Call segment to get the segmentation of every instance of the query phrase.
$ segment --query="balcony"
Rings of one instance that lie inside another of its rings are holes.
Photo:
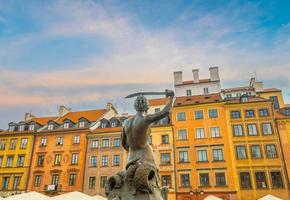
[[[50,184],[52,185],[45,185],[45,189],[44,187],[45,192],[51,192],[52,193],[61,191],[62,185],[56,185]]]

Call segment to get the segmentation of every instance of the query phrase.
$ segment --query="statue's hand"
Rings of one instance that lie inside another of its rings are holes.
[[[174,91],[172,90],[168,90],[168,89],[164,92],[166,93],[166,97],[174,97]]]

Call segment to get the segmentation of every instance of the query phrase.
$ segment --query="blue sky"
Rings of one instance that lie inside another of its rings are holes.
[[[266,87],[275,87],[283,89],[286,102],[290,102],[289,76],[290,72],[290,3],[286,1],[165,1],[108,1],[74,0],[44,1],[0,0],[0,90],[1,94],[0,103],[0,128],[6,128],[8,122],[22,120],[25,112],[31,112],[37,115],[54,115],[58,105],[66,105],[76,110],[103,107],[106,101],[112,101],[121,111],[128,111],[131,107],[121,98],[129,93],[141,90],[162,90],[166,88],[172,88],[173,79],[172,75],[173,71],[184,70],[185,79],[191,79],[191,70],[199,67],[202,77],[207,77],[209,66],[219,66],[223,87],[230,87],[248,84],[249,77],[256,73],[259,80],[264,81]]]

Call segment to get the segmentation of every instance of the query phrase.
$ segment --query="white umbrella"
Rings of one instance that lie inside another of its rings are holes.
[[[259,199],[260,200],[283,200],[280,198],[276,197],[269,194]]]
[[[93,197],[87,195],[80,192],[75,191],[75,192],[66,193],[61,195],[55,196],[50,198],[50,200],[93,200]]]
[[[49,198],[49,197],[40,193],[34,191],[32,192],[24,193],[16,195],[11,196],[4,199],[5,200],[48,200]]]
[[[212,195],[207,196],[204,200],[223,200],[220,198],[216,197]]]
[[[92,197],[96,200],[106,200],[108,199],[99,195],[96,195]]]

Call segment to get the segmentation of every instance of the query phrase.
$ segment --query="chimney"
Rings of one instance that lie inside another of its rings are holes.
[[[30,113],[25,113],[24,120],[25,122],[29,121],[35,117],[35,116]]]
[[[199,81],[199,70],[198,69],[194,69],[192,70],[193,76],[193,81],[194,83],[198,83]]]
[[[263,87],[263,82],[262,81],[260,82],[254,82],[253,86],[255,90],[255,92],[260,92],[264,90]]]
[[[109,110],[113,107],[113,104],[111,102],[107,102],[106,109]]]
[[[64,106],[65,105],[60,105],[58,111],[58,116],[61,117],[62,117],[71,111],[71,110]]]
[[[213,81],[219,81],[220,80],[219,75],[219,69],[216,65],[215,67],[211,67],[209,68],[210,74],[210,80]]]
[[[182,71],[176,71],[178,72],[174,72],[174,84],[177,85],[182,84],[183,81],[182,76]]]

